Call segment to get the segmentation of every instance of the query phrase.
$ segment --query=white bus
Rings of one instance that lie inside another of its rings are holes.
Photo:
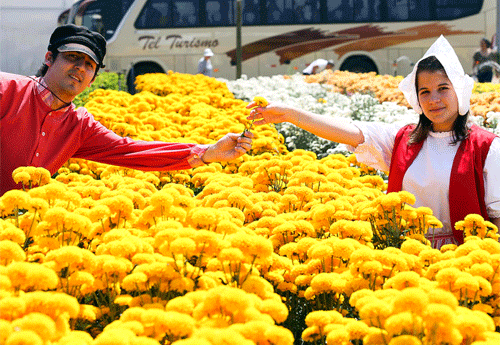
[[[300,73],[309,63],[318,58],[334,60],[336,69],[358,72],[374,71],[381,74],[405,75],[439,35],[443,34],[454,47],[466,71],[472,73],[472,56],[482,37],[491,39],[496,29],[496,0],[242,0],[242,73],[250,77]],[[197,63],[206,48],[212,49],[213,76],[229,79],[236,78],[236,0],[79,0],[69,10],[62,13],[59,23],[74,23],[101,32],[109,42],[105,63],[107,71],[126,73],[129,87],[132,90],[134,76],[150,72],[163,72],[170,71],[197,74]]]

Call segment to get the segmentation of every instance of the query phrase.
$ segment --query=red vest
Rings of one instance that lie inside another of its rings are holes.
[[[458,221],[463,220],[467,214],[480,214],[485,220],[489,220],[486,209],[485,200],[484,180],[483,175],[484,165],[491,143],[496,136],[492,133],[473,125],[468,137],[461,142],[453,162],[450,179],[449,190],[449,196],[450,218],[454,236],[458,243],[463,243],[463,232],[454,229],[454,224]],[[388,186],[387,192],[396,192],[402,190],[403,177],[423,146],[424,141],[408,146],[408,138],[415,126],[409,125],[399,130],[396,136],[391,161]]]

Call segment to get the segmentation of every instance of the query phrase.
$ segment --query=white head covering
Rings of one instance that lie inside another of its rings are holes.
[[[432,45],[423,56],[415,65],[411,73],[402,80],[399,85],[399,89],[403,92],[405,97],[414,110],[421,115],[423,112],[419,104],[415,82],[417,68],[420,61],[430,56],[435,56],[443,66],[448,77],[452,84],[458,99],[459,111],[459,115],[464,115],[470,110],[470,100],[474,83],[473,79],[465,73],[457,55],[450,44],[442,34]]]
[[[210,57],[214,55],[211,49],[207,48],[204,51],[204,56],[206,57]]]

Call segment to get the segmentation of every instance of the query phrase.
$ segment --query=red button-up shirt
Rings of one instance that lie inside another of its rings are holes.
[[[84,108],[75,109],[74,103],[56,111],[51,108],[52,94],[40,84],[43,80],[0,72],[0,195],[11,189],[21,188],[21,184],[15,185],[12,176],[13,170],[21,166],[33,166],[47,168],[53,175],[70,157],[81,158],[103,163],[147,171],[188,169],[202,164],[200,157],[209,146],[183,143],[169,143],[154,141],[137,141],[119,136],[102,125]]]

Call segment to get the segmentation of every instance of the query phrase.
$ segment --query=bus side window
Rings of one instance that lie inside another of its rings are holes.
[[[389,21],[393,21],[408,20],[409,15],[408,10],[408,0],[388,0],[389,17],[388,19]]]
[[[409,0],[409,20],[417,21],[422,20],[431,20],[431,13],[429,5],[429,0]]]
[[[252,25],[259,24],[261,19],[260,18],[260,2],[265,0],[243,0],[242,4],[243,6],[242,13],[243,11],[243,24],[250,25]],[[234,9],[235,7],[234,13],[236,13],[236,1],[232,0],[234,1]]]
[[[327,0],[327,19],[329,23],[333,23],[352,22],[353,20],[353,7],[352,0]]]
[[[171,26],[171,18],[170,1],[162,0],[149,0],[144,7],[138,17],[135,23],[135,27],[139,29],[158,28],[166,28]]]
[[[230,12],[230,8],[227,0],[207,0],[206,3],[206,22],[207,26],[225,26],[233,24],[232,15]]]
[[[200,5],[199,0],[172,0],[173,6],[173,27],[193,27],[199,25],[199,11]]]
[[[206,22],[207,26],[224,26],[235,25],[237,12],[237,0],[206,0]],[[244,25],[254,25],[260,23],[260,0],[242,0],[242,19]]]
[[[293,12],[293,1],[279,0],[266,0],[266,4],[267,22],[269,24],[293,24],[294,13]]]
[[[296,23],[320,23],[320,0],[294,0],[294,11],[296,14]]]
[[[437,20],[446,20],[464,17],[470,14],[475,13],[480,10],[480,6],[482,5],[482,2],[478,1],[448,0],[436,0],[436,12]]]

